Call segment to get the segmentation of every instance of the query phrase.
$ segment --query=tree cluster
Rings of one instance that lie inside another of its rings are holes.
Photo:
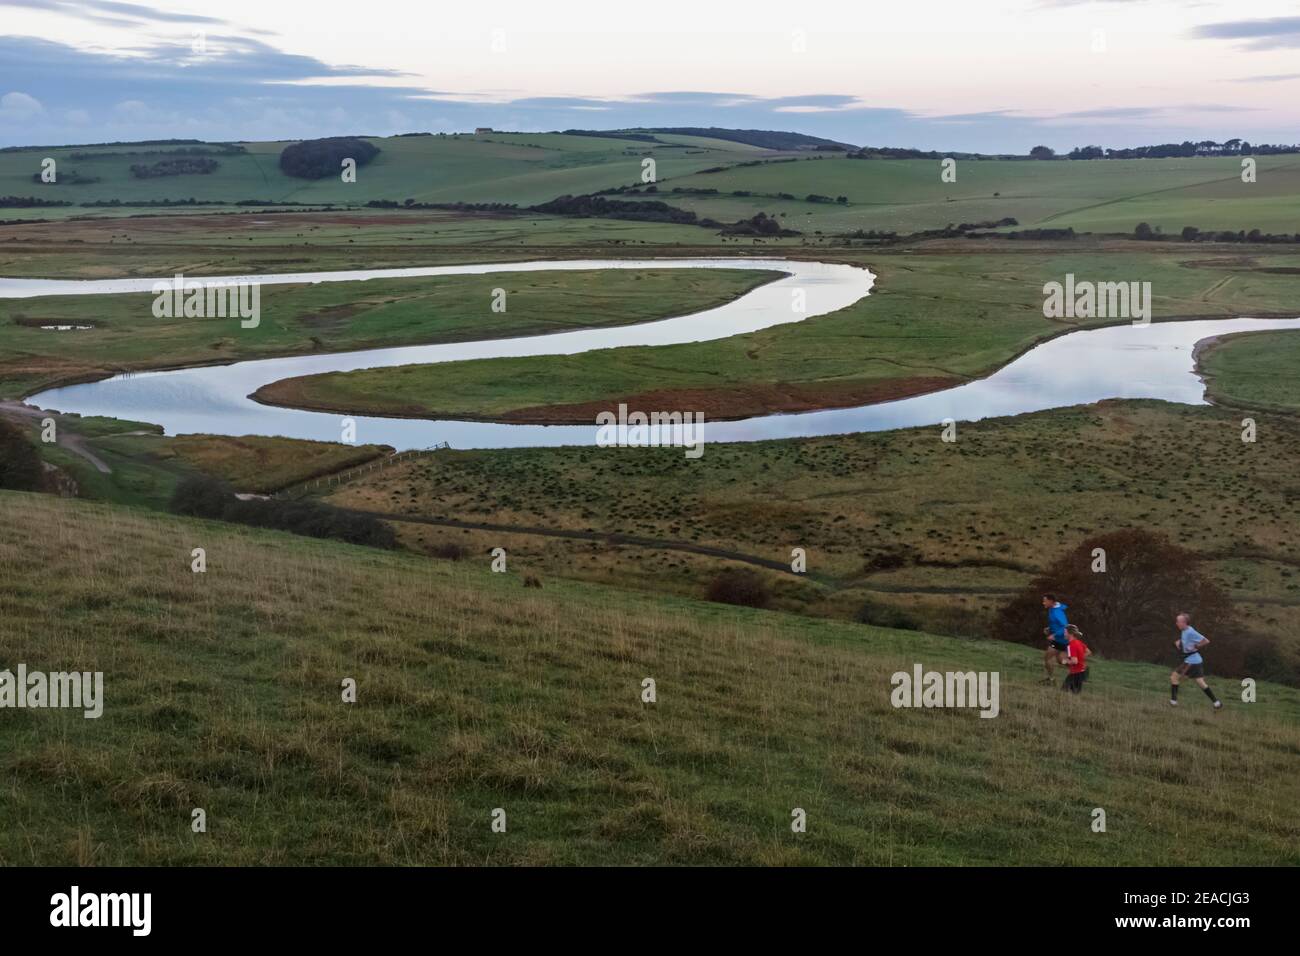
[[[340,174],[343,160],[351,157],[359,167],[366,165],[381,151],[367,140],[356,137],[329,137],[291,144],[281,152],[279,162],[280,168],[286,175],[309,179],[319,179]]]

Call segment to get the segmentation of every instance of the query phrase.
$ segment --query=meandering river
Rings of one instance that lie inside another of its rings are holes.
[[[343,415],[266,406],[248,397],[260,387],[285,378],[328,372],[508,356],[563,355],[624,346],[649,346],[714,340],[839,311],[869,294],[875,276],[855,266],[778,259],[674,259],[546,261],[251,276],[187,277],[187,281],[276,284],[535,271],[618,269],[720,269],[773,270],[787,274],[721,306],[688,315],[633,325],[491,340],[244,361],[232,364],[120,375],[97,382],[52,389],[29,397],[28,403],[47,409],[157,423],[169,434],[271,435],[339,442]],[[1193,371],[1196,342],[1227,333],[1300,328],[1300,319],[1237,318],[1117,326],[1071,332],[1040,344],[986,378],[935,393],[867,406],[703,424],[703,439],[709,442],[748,441],[884,430],[1025,413],[1116,398],[1149,398],[1204,405],[1204,387]],[[387,444],[401,450],[426,447],[446,440],[454,449],[594,444],[596,424],[551,426],[353,416],[357,442]],[[0,278],[0,298],[149,292],[157,279],[56,280]],[[870,309],[865,309],[861,321],[870,323]],[[642,409],[647,412],[691,409]]]

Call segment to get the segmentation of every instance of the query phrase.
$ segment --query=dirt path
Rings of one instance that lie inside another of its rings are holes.
[[[730,550],[686,542],[609,532],[600,532],[511,525],[415,515],[340,508],[347,512],[389,521],[413,523],[461,529],[595,541],[613,545],[685,552],[726,559],[793,574],[790,563]],[[825,586],[834,586],[834,579],[812,573],[799,575]]]
[[[56,444],[86,460],[102,474],[112,474],[111,467],[91,451],[84,437],[66,428],[61,418],[56,418]],[[46,417],[56,417],[19,401],[0,402],[0,415],[13,419],[30,421],[34,420],[38,421]]]
[[[482,522],[346,508],[339,508],[343,511],[388,521],[413,523],[441,527],[601,542],[606,544],[662,551],[677,551],[725,559],[768,569],[794,574],[788,563],[727,549],[673,540],[617,533],[573,530]],[[1020,588],[1001,586],[898,585],[883,583],[874,584],[857,580],[848,583],[827,575],[809,572],[799,575],[818,585],[835,591],[846,586],[882,594],[955,595],[991,595],[1006,596],[1019,593]],[[1300,600],[1288,598],[1240,598],[1243,603],[1289,606],[1300,606]]]

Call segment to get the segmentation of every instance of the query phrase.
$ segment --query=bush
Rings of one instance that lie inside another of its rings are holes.
[[[797,231],[784,228],[775,218],[767,216],[764,212],[760,212],[749,219],[736,222],[722,227],[721,234],[731,236],[735,235],[744,236],[796,236],[802,234]]]
[[[40,491],[44,489],[44,469],[38,452],[19,427],[0,417],[0,489],[27,491]]]
[[[176,514],[214,519],[256,527],[275,529],[318,538],[330,538],[356,544],[389,549],[396,547],[396,537],[390,526],[375,518],[346,511],[315,501],[289,501],[255,498],[244,500],[237,498],[229,485],[205,476],[195,476],[183,480],[178,484],[170,503],[171,510]]]
[[[866,557],[863,566],[863,573],[871,573],[905,567],[916,560],[916,553],[909,548],[889,550],[873,553]]]
[[[367,165],[381,150],[366,140],[355,137],[330,137],[321,139],[303,141],[286,147],[280,154],[280,168],[287,175],[300,178],[317,179],[340,174],[343,160],[349,158],[354,159],[358,167]]]
[[[199,517],[221,518],[228,503],[234,499],[233,490],[223,483],[203,477],[184,478],[177,486],[170,501],[170,511],[180,515]]]
[[[1053,592],[1070,607],[1069,620],[1080,627],[1090,648],[1113,659],[1159,663],[1172,662],[1176,614],[1185,610],[1193,614],[1193,626],[1215,642],[1209,653],[1218,672],[1240,673],[1246,668],[1245,649],[1257,639],[1241,640],[1241,626],[1227,595],[1203,573],[1199,556],[1158,534],[1138,529],[1126,529],[1089,538],[1053,564],[1001,610],[994,625],[994,637],[1034,645],[1041,644],[1046,615],[1040,601],[1044,593]],[[1093,572],[1094,550],[1104,549],[1105,571]]]
[[[906,630],[920,630],[920,624],[903,610],[871,601],[867,601],[862,604],[855,615],[855,620],[860,623],[886,628]]]
[[[455,561],[464,560],[469,554],[468,547],[456,542],[439,542],[428,549],[428,553],[434,557]]]
[[[719,603],[758,608],[764,608],[768,606],[771,596],[766,582],[757,572],[748,568],[726,568],[718,573],[711,582],[706,593],[707,600]]]

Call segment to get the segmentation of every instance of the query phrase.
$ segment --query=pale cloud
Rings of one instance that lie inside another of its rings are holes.
[[[1085,3],[1002,0],[994,6],[951,0],[868,6],[833,0],[804,0],[794,11],[782,0],[749,0],[741,23],[732,10],[691,0],[657,0],[655,23],[648,25],[638,8],[586,0],[542,8],[532,0],[495,0],[490,11],[477,5],[427,6],[400,0],[368,0],[360,17],[353,0],[315,0],[314,17],[304,19],[294,5],[251,0],[161,0],[160,6],[127,0],[0,0],[0,89],[39,96],[40,113],[19,100],[5,110],[0,145],[168,137],[230,139],[469,129],[482,125],[531,132],[599,123],[604,128],[693,126],[796,130],[841,142],[1005,152],[1044,142],[1063,148],[1103,138],[1108,144],[1247,136],[1253,141],[1291,141],[1300,122],[1300,107],[1283,81],[1296,77],[1287,49],[1296,9],[1292,0],[1251,0],[1255,20],[1242,20],[1229,0]],[[490,53],[491,28],[508,26],[508,54]],[[1105,29],[1111,53],[1101,58],[1088,52],[1094,29]],[[207,46],[200,56],[191,51],[192,32],[203,28]],[[806,51],[791,45],[795,29],[804,35]]]
[[[1244,49],[1255,50],[1271,50],[1283,48],[1300,48],[1300,17],[1293,16],[1211,23],[1199,26],[1192,31],[1192,35],[1199,38],[1243,41]]]
[[[13,122],[20,122],[33,119],[43,113],[44,109],[40,101],[25,93],[16,91],[7,93],[0,97],[0,119]]]

